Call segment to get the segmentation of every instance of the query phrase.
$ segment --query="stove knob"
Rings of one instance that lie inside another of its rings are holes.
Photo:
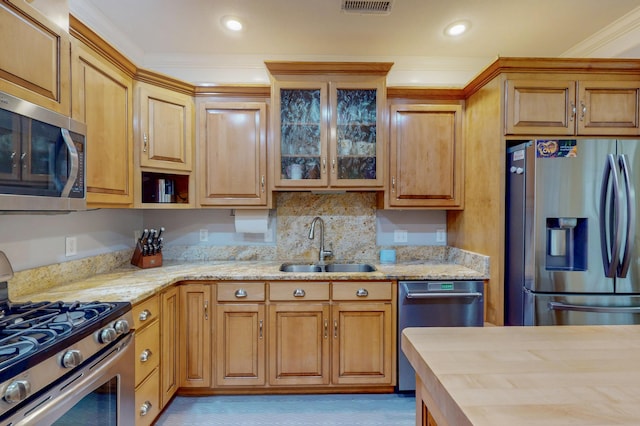
[[[10,383],[7,387],[4,393],[4,400],[10,403],[17,403],[26,399],[30,392],[30,383],[26,380],[17,380]]]
[[[109,327],[102,330],[99,335],[99,339],[101,343],[108,343],[112,342],[116,339],[117,335],[116,329]]]
[[[79,366],[83,361],[83,356],[79,350],[70,350],[65,352],[62,358],[62,363],[63,367],[68,368],[73,368]]]
[[[130,331],[130,327],[127,320],[119,320],[114,323],[114,327],[115,331],[119,334],[125,334],[129,332]]]

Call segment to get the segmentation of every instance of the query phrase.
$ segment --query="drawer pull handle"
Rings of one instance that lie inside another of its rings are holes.
[[[324,338],[327,339],[328,337],[328,321],[326,318],[324,321]]]
[[[236,289],[235,296],[237,298],[243,298],[247,297],[247,293],[246,290],[242,289],[238,289],[237,291]]]
[[[152,407],[152,406],[151,402],[147,400],[141,405],[140,410],[140,416],[144,416],[148,414]]]
[[[259,323],[259,339],[262,339],[263,337],[263,320],[260,320]]]
[[[304,290],[302,289],[295,289],[293,293],[293,296],[296,297],[304,297],[306,294]]]
[[[146,309],[139,314],[139,319],[140,321],[144,321],[148,320],[151,316],[152,315],[150,311]]]
[[[367,297],[369,293],[368,292],[366,289],[362,288],[361,288],[356,291],[356,296],[359,297]]]
[[[145,363],[143,362],[147,362],[152,354],[152,350],[151,352],[150,349],[145,349],[140,355],[140,362]]]
[[[336,320],[334,320],[334,338],[337,338],[338,336],[338,321]]]

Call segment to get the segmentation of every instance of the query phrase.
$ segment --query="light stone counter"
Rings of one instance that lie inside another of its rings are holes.
[[[42,288],[35,287],[12,292],[10,283],[10,299],[15,302],[51,300],[72,301],[129,301],[135,304],[141,301],[174,283],[187,280],[258,280],[262,281],[285,280],[383,280],[387,279],[410,280],[423,280],[430,279],[443,280],[464,279],[483,280],[488,278],[488,270],[479,271],[457,263],[424,261],[390,265],[374,264],[376,271],[365,273],[286,273],[278,270],[282,262],[268,261],[199,261],[195,262],[167,261],[162,267],[143,269],[128,265],[119,267],[112,271],[95,275],[68,283]]]

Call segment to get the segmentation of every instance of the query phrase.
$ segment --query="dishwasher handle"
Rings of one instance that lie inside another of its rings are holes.
[[[444,298],[460,298],[477,297],[481,297],[484,295],[480,292],[406,292],[406,299],[421,299]]]

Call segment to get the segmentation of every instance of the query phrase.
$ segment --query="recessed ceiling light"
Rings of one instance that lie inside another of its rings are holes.
[[[469,29],[471,25],[469,21],[457,21],[450,24],[445,28],[444,33],[449,36],[454,36],[452,37],[458,36],[464,33]]]
[[[232,16],[226,16],[222,18],[222,23],[224,27],[232,31],[241,31],[243,27],[243,25],[241,21],[237,18]]]

